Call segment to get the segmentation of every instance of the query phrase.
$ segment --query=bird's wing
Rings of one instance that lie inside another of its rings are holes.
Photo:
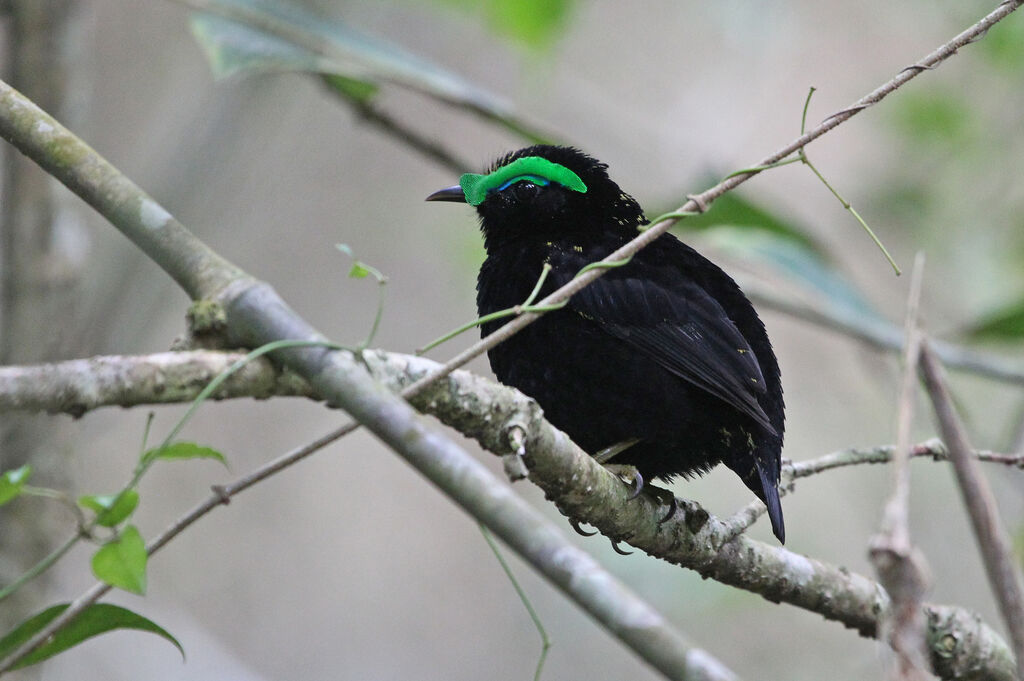
[[[758,401],[758,397],[767,391],[758,361],[747,341],[716,300],[697,284],[677,275],[660,282],[656,279],[638,279],[624,271],[608,273],[572,297],[568,306],[571,311],[596,324],[604,331],[651,358],[668,371],[721,399],[752,418],[770,433],[776,432]]]

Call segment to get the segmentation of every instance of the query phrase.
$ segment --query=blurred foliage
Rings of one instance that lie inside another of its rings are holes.
[[[699,232],[705,235],[709,245],[740,261],[746,262],[794,284],[825,305],[865,324],[877,324],[882,318],[852,282],[843,276],[826,250],[811,237],[808,229],[797,220],[766,205],[748,199],[738,190],[718,198],[705,214],[685,218],[676,224],[675,232]],[[714,179],[704,182],[710,186]]]
[[[507,37],[520,44],[532,48],[546,48],[553,44],[564,32],[575,4],[575,0],[519,0],[512,2],[504,0],[432,0],[438,4],[450,6],[468,14],[482,14],[489,29],[499,36]]]
[[[328,20],[282,0],[216,0],[213,4],[217,12],[192,12],[191,25],[194,36],[206,55],[216,76],[224,77],[243,72],[307,72],[338,77],[334,84],[351,96],[369,97],[381,83],[390,83],[410,88],[432,97],[500,119],[512,115],[507,101],[389,42],[362,34],[335,20]]]
[[[680,231],[698,231],[722,225],[756,228],[762,231],[770,232],[785,240],[792,241],[818,254],[823,254],[822,250],[809,235],[809,231],[792,219],[775,213],[768,207],[757,204],[747,199],[737,190],[726,194],[717,199],[706,213],[686,218],[678,223],[676,229]],[[699,186],[710,186],[718,182],[710,177],[703,182]]]
[[[855,285],[844,276],[830,259],[792,239],[785,238],[774,232],[746,227],[741,228],[724,225],[710,230],[707,234],[709,244],[735,258],[754,264],[766,266],[775,275],[799,287],[823,305],[863,325],[874,325],[882,319]]]
[[[983,317],[968,330],[969,337],[975,340],[993,340],[1010,341],[1024,339],[1024,299],[1004,307]]]
[[[402,87],[474,113],[535,143],[544,142],[546,135],[518,117],[508,101],[392,43],[365,35],[336,20],[329,20],[284,0],[211,0],[209,11],[194,11],[190,17],[191,31],[205,54],[216,77],[221,78],[240,73],[266,73],[299,72],[321,76],[331,89],[353,104],[364,105],[374,98],[383,84]]]
[[[25,483],[31,474],[32,468],[27,464],[16,469],[5,471],[0,477],[0,506],[20,496],[24,489]]]
[[[970,135],[973,122],[974,110],[965,99],[952,93],[933,88],[922,90],[911,89],[900,95],[893,110],[893,121],[898,132],[922,143],[958,148],[965,143]]]
[[[1014,20],[1004,21],[991,28],[985,37],[978,45],[981,54],[995,66],[1017,75],[1024,66],[1024,22],[1020,21],[1019,17]]]

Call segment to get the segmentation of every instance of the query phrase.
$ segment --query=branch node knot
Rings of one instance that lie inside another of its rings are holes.
[[[694,203],[697,209],[697,212],[701,214],[705,213],[708,209],[708,204],[702,196],[698,194],[693,194],[689,195],[686,195],[686,198]]]
[[[230,504],[231,496],[226,487],[222,485],[212,485],[211,490],[218,500],[218,504],[226,505]]]

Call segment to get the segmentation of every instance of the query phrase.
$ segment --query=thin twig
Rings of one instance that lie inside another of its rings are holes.
[[[937,358],[925,339],[921,346],[920,369],[944,439],[949,448],[950,455],[964,502],[967,507],[981,552],[989,580],[1008,630],[1016,659],[1019,678],[1024,679],[1024,592],[1020,570],[1014,560],[1011,542],[1002,524],[994,496],[971,453],[965,429],[958,416],[947,388],[944,373]]]
[[[910,476],[910,434],[913,418],[917,384],[916,373],[921,337],[918,322],[924,263],[924,254],[919,252],[915,259],[906,313],[904,367],[898,403],[897,442],[893,460],[893,489],[884,510],[880,531],[870,542],[870,557],[880,581],[892,599],[890,614],[886,619],[889,639],[897,658],[892,674],[897,681],[924,681],[928,678],[926,658],[925,619],[921,605],[929,583],[924,557],[911,543],[909,523]]]
[[[824,176],[810,160],[804,147],[797,151],[799,160],[810,169],[847,211],[851,213],[860,224],[862,228],[883,254],[897,275],[901,275],[901,270],[888,250],[873,230],[853,207],[827,180]],[[805,132],[807,115],[811,99],[816,89],[812,86],[809,90],[804,106],[801,119],[801,135]]]
[[[867,464],[884,464],[892,461],[896,447],[891,444],[867,449],[856,448],[840,450],[814,459],[783,464],[783,476],[796,480],[839,468]],[[937,461],[945,461],[950,459],[948,450],[941,440],[932,439],[913,446],[909,451],[914,458],[927,457]],[[1024,469],[1024,455],[1015,455],[979,450],[971,452],[972,456],[982,462],[994,463]]]

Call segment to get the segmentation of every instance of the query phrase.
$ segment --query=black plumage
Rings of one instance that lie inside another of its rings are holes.
[[[496,377],[537,400],[549,421],[591,454],[625,441],[640,440],[617,455],[613,462],[635,466],[645,479],[701,474],[723,462],[767,505],[775,535],[784,542],[784,524],[777,490],[784,428],[784,405],[778,364],[761,320],[735,282],[720,268],[668,233],[638,253],[629,264],[609,271],[571,299],[565,308],[549,313],[488,353]],[[487,256],[478,277],[478,312],[482,315],[523,303],[535,285],[545,262],[552,267],[540,297],[570,281],[586,264],[603,258],[633,238],[647,221],[639,205],[607,176],[606,165],[571,147],[533,146],[500,158],[485,176],[464,175],[462,186],[436,192],[430,200],[469,200],[477,205]],[[508,321],[504,319],[482,325],[485,336]],[[582,181],[586,191],[568,187],[572,173]]]

